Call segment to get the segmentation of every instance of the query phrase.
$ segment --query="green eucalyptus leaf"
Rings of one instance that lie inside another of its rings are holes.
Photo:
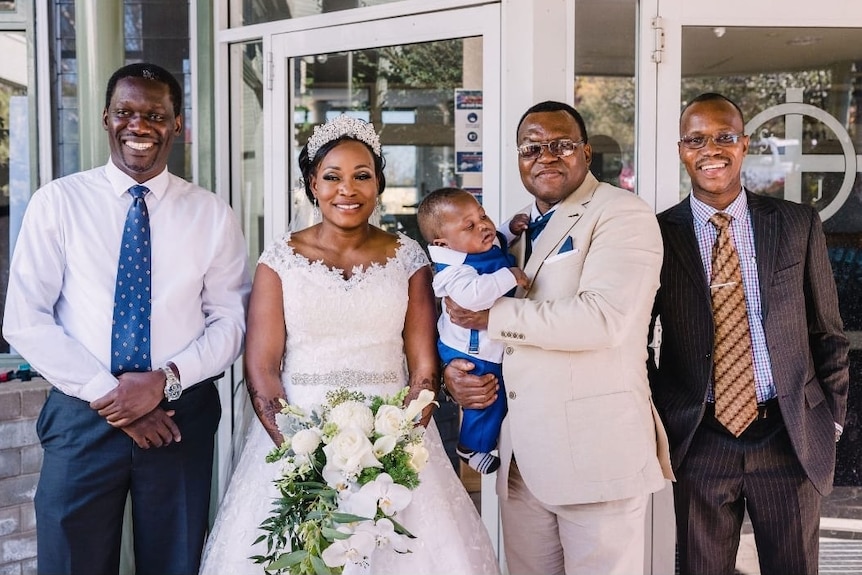
[[[286,569],[298,564],[309,556],[308,552],[304,550],[299,550],[280,555],[276,560],[271,563],[265,569],[269,571],[279,569]]]

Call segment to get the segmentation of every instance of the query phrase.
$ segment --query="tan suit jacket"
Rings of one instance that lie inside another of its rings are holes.
[[[503,369],[509,412],[503,423],[499,446],[502,462],[497,481],[498,495],[506,499],[509,466],[514,453],[524,482],[537,498],[550,506],[618,500],[661,490],[672,477],[666,433],[652,404],[646,370],[648,329],[662,261],[662,241],[655,215],[644,201],[627,191],[600,182],[589,172],[583,184],[562,203],[534,244],[530,259],[524,267],[525,234],[511,248],[533,284],[528,290],[519,289],[515,298],[501,298],[490,310],[488,330],[491,337],[506,342]],[[572,250],[559,253],[567,238],[572,238]]]

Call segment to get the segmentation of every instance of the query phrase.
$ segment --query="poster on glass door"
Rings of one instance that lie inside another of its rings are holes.
[[[455,147],[456,173],[482,173],[482,115],[483,95],[481,90],[455,89]]]

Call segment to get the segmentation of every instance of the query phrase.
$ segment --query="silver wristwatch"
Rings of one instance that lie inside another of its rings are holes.
[[[160,368],[165,375],[166,379],[164,391],[165,398],[169,401],[175,401],[181,397],[183,389],[179,380],[175,375],[172,369],[167,366]]]

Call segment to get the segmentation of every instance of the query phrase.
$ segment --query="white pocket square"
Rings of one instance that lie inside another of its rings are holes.
[[[574,248],[568,251],[556,254],[544,260],[545,264],[549,264],[569,257],[577,254],[581,251],[577,248]]]

